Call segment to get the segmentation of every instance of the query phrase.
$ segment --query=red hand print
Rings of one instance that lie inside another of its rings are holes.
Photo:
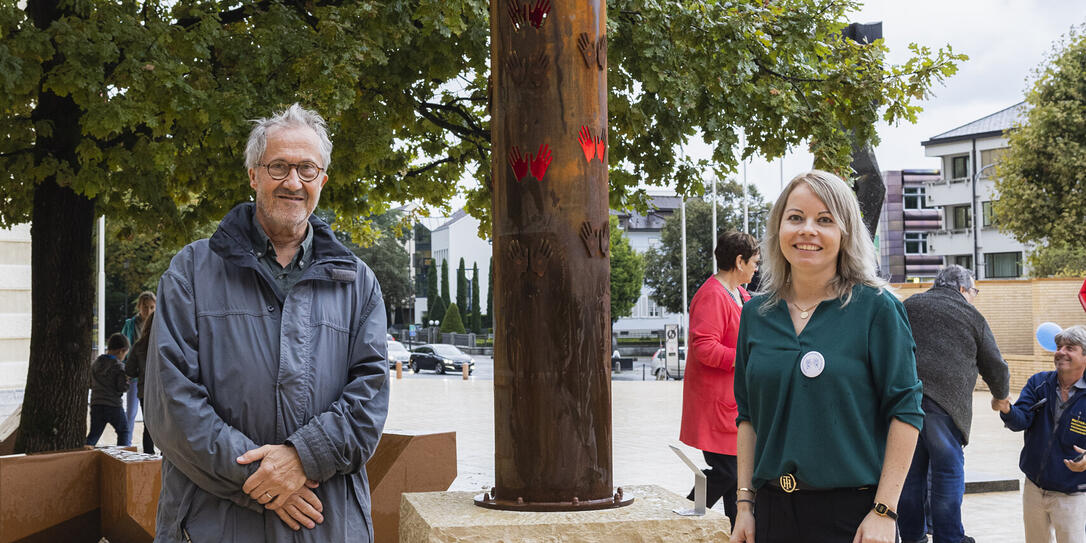
[[[552,155],[548,145],[543,143],[539,148],[535,159],[531,159],[531,154],[528,154],[528,158],[531,162],[531,170],[534,177],[538,180],[542,180],[549,165],[552,159]]]
[[[530,152],[526,157],[521,157],[519,150],[516,146],[513,146],[509,152],[509,161],[517,181],[522,181],[527,174],[529,169],[529,164],[531,160],[531,156]]]
[[[551,8],[550,0],[537,0],[529,15],[529,21],[532,26],[539,29],[543,26]]]
[[[606,163],[605,158],[604,160],[606,144],[604,138],[605,132],[601,130],[600,136],[595,139],[595,154],[602,162]]]
[[[590,162],[595,154],[595,146],[593,138],[590,131],[586,126],[582,126],[578,136],[578,141],[580,144],[583,152],[585,156],[586,162]]]

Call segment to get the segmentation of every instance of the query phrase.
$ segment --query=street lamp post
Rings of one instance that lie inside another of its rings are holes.
[[[997,165],[999,162],[994,162],[979,169],[973,174],[971,184],[971,211],[972,219],[971,224],[972,228],[974,265],[974,277],[980,278],[979,239],[977,197],[977,184],[981,174],[986,170]]]

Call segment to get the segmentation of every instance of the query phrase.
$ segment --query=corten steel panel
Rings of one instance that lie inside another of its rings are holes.
[[[456,432],[412,435],[385,433],[366,466],[371,492],[371,510],[375,540],[379,542],[400,541],[399,533],[401,500],[402,493],[413,492],[446,491],[456,478]]]
[[[597,0],[491,0],[492,85],[493,234],[495,279],[495,450],[496,498],[536,503],[599,500],[612,496],[612,463],[609,350],[608,162],[605,1]]]
[[[94,512],[99,508],[99,452],[92,450],[77,450],[47,454],[0,458],[0,543],[12,542]],[[61,540],[74,541],[98,541],[98,534],[68,534]],[[84,526],[84,523],[75,523],[74,527]]]

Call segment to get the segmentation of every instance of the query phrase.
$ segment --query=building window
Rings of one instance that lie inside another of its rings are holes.
[[[968,154],[964,156],[951,157],[951,165],[952,179],[960,179],[969,177],[969,159]]]
[[[970,270],[973,270],[973,255],[955,255],[950,257],[949,258],[949,264],[955,264],[963,267]]]
[[[925,194],[925,188],[922,186],[905,186],[903,190],[904,209],[911,210],[930,209],[931,207],[927,205]]]
[[[1002,161],[1004,153],[1008,150],[1008,147],[994,149],[981,151],[980,157],[981,163],[981,169],[993,164],[996,164]],[[982,173],[982,178],[987,178],[994,175],[993,169],[990,169]]]
[[[647,299],[647,316],[653,318],[657,318],[661,316],[661,308],[650,295]]]
[[[927,242],[928,232],[907,232],[904,234],[905,242],[905,254],[910,255],[918,255],[927,253]]]
[[[1022,254],[1019,252],[1010,252],[1006,253],[985,253],[985,274],[986,278],[1016,278],[1022,276]]]
[[[969,206],[951,206],[950,221],[949,228],[953,230],[963,229],[967,229],[971,227],[971,211]]]
[[[982,203],[982,225],[985,227],[994,226],[995,217],[993,205],[994,201],[986,201]]]

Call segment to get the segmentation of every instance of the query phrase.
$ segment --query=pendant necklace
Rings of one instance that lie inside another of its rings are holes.
[[[803,319],[808,319],[810,315],[810,311],[816,308],[821,302],[819,302],[806,309],[801,308],[799,305],[793,302],[792,304],[800,313],[800,317]]]

